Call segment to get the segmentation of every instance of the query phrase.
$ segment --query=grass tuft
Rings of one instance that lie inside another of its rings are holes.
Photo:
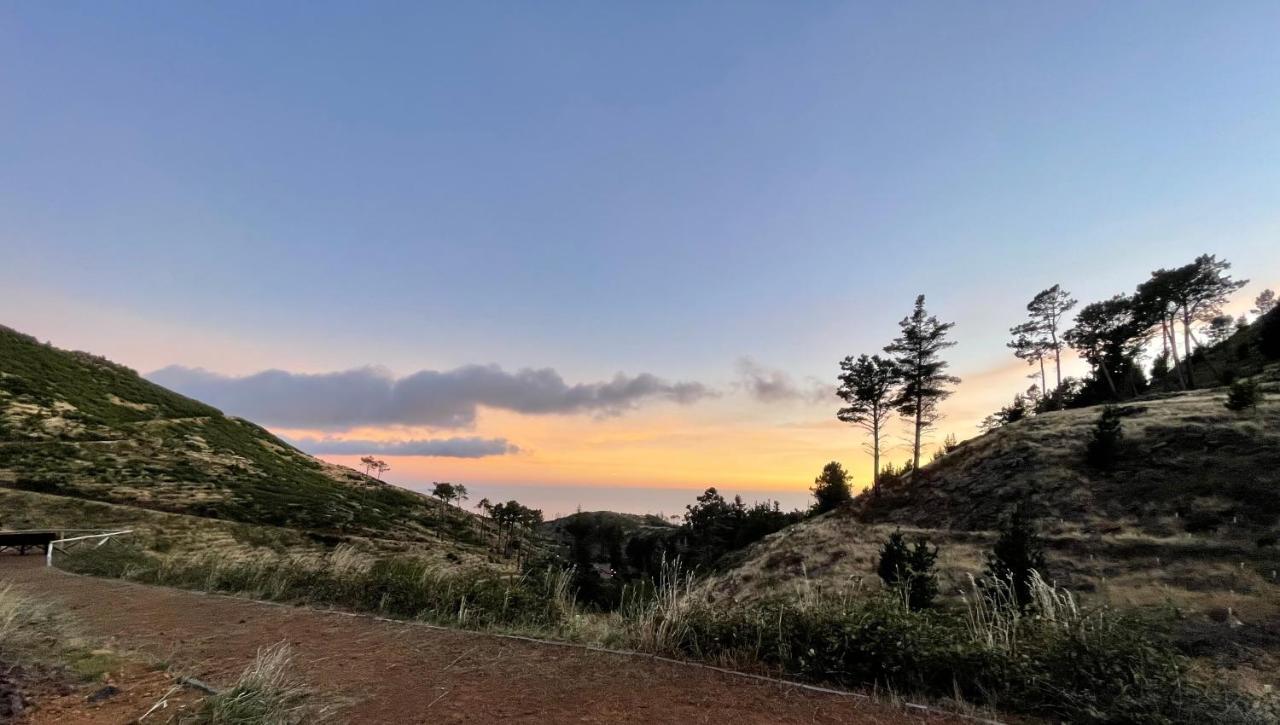
[[[311,721],[312,712],[307,705],[308,692],[291,676],[290,669],[292,658],[287,643],[283,642],[260,650],[254,660],[243,672],[232,687],[223,692],[206,698],[196,712],[184,721],[193,725],[290,725]]]

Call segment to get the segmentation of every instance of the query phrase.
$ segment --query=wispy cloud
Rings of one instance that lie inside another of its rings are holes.
[[[745,391],[752,397],[762,402],[771,403],[796,401],[819,402],[829,399],[834,395],[834,387],[812,378],[807,379],[804,383],[797,383],[790,374],[780,369],[766,367],[749,357],[742,357],[736,363],[737,377],[735,386]]]
[[[398,379],[382,368],[369,367],[324,374],[303,374],[274,369],[242,377],[226,376],[197,368],[170,366],[149,374],[147,379],[235,414],[269,425],[343,430],[360,425],[402,424],[450,428],[468,427],[474,423],[480,405],[527,414],[593,413],[599,415],[618,415],[646,402],[661,401],[690,404],[716,394],[698,382],[669,382],[646,372],[632,377],[620,373],[605,382],[567,384],[555,370],[548,368],[507,372],[495,365],[469,365],[445,371],[424,370]]]
[[[382,441],[330,438],[289,438],[292,444],[312,454],[413,456],[460,458],[479,458],[519,453],[519,447],[510,443],[504,438],[454,437],[442,439],[419,439],[400,441]]]

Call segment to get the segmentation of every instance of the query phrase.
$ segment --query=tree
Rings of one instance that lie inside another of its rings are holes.
[[[1188,383],[1178,350],[1177,337],[1175,333],[1178,308],[1172,289],[1183,282],[1179,280],[1186,274],[1176,270],[1156,270],[1148,280],[1139,285],[1133,298],[1133,302],[1138,319],[1145,321],[1153,329],[1158,325],[1161,334],[1162,354],[1172,359],[1172,370],[1176,373],[1179,385],[1186,390]]]
[[[373,470],[375,469],[378,462],[376,458],[371,455],[360,457],[360,462],[364,468],[366,475],[370,475]]]
[[[1011,404],[1003,407],[998,411],[984,419],[980,424],[980,428],[986,433],[1026,418],[1034,410],[1022,394],[1015,394]]]
[[[1224,341],[1234,333],[1235,329],[1235,321],[1230,315],[1222,314],[1214,317],[1204,329],[1207,339],[1211,345],[1216,345]]]
[[[1170,374],[1169,355],[1167,349],[1154,358],[1151,370],[1151,376],[1153,381],[1162,379]]]
[[[442,520],[445,513],[445,507],[453,500],[457,497],[457,488],[454,484],[447,482],[434,482],[431,495],[441,500],[442,504],[439,511]]]
[[[1055,360],[1056,384],[1062,385],[1060,353],[1064,345],[1058,334],[1062,316],[1074,308],[1078,301],[1056,283],[1050,288],[1039,292],[1027,305],[1029,321],[1026,325],[1026,334],[1042,348],[1041,355],[1052,352]],[[1042,388],[1047,389],[1047,384],[1042,380]]]
[[[936,577],[932,571],[938,555],[938,548],[929,546],[927,539],[921,537],[916,540],[914,547],[909,547],[901,531],[895,531],[881,547],[877,573],[888,587],[902,591],[907,607],[913,610],[923,610],[931,606],[939,591]]]
[[[1024,360],[1029,364],[1038,364],[1041,387],[1047,390],[1047,383],[1045,375],[1045,357],[1052,349],[1053,344],[1046,338],[1040,337],[1034,322],[1028,322],[1011,328],[1010,332],[1015,338],[1006,345],[1013,350],[1015,357]]]
[[[873,468],[872,491],[879,490],[881,439],[886,421],[892,413],[895,390],[901,381],[897,368],[892,361],[862,354],[855,361],[851,356],[845,358],[840,364],[842,372],[838,379],[840,383],[837,394],[847,405],[836,413],[839,420],[861,426],[870,433],[872,438]]]
[[[1266,314],[1276,307],[1276,296],[1274,291],[1270,289],[1264,289],[1255,299],[1255,306],[1252,312],[1258,316],[1262,316]]]
[[[532,528],[543,522],[543,511],[530,508],[512,500],[507,502],[495,504],[490,507],[490,515],[497,527],[498,531],[499,548],[508,552],[512,549],[516,549],[518,555],[520,550],[519,539],[519,532]]]
[[[1228,397],[1225,405],[1229,410],[1240,412],[1256,408],[1258,403],[1262,396],[1261,390],[1257,382],[1252,377],[1233,382],[1228,391]]]
[[[1114,406],[1109,405],[1104,407],[1096,423],[1086,447],[1086,458],[1090,465],[1103,470],[1108,470],[1114,467],[1119,451],[1120,442],[1123,436],[1122,423],[1119,409]]]
[[[382,477],[387,471],[391,470],[391,466],[384,461],[380,460],[375,460],[374,467],[378,474],[377,478],[382,481]]]
[[[851,489],[848,475],[840,463],[833,461],[825,465],[820,475],[815,478],[814,486],[811,491],[815,499],[813,514],[820,514],[834,509],[852,500]]]
[[[1064,338],[1105,380],[1114,398],[1121,396],[1115,380],[1121,376],[1132,378],[1137,357],[1145,344],[1151,326],[1148,320],[1143,318],[1133,298],[1125,295],[1117,295],[1109,300],[1086,305],[1077,316],[1074,327],[1066,331]]]
[[[1186,373],[1186,384],[1194,388],[1195,382],[1189,359],[1194,338],[1192,331],[1192,322],[1207,322],[1219,314],[1228,297],[1246,284],[1248,280],[1234,280],[1225,272],[1232,266],[1225,260],[1218,260],[1215,255],[1201,255],[1191,263],[1172,270],[1160,269],[1152,273],[1152,278],[1139,287],[1138,297],[1150,301],[1150,308],[1160,313],[1162,326],[1167,326],[1166,333],[1177,365],[1176,339],[1173,334],[1173,324],[1175,320],[1182,323],[1184,357],[1182,365]]]
[[[1034,597],[1031,589],[1032,571],[1044,577],[1047,572],[1047,563],[1044,551],[1044,543],[1038,533],[1028,504],[1024,501],[1018,504],[1002,523],[999,536],[987,558],[987,576],[1001,587],[1010,587],[1015,604],[1024,611],[1033,603]]]
[[[933,427],[938,419],[937,405],[951,394],[949,387],[960,383],[960,379],[944,373],[949,364],[940,358],[941,351],[956,344],[945,338],[955,323],[943,323],[926,313],[924,294],[916,298],[913,313],[900,322],[901,334],[884,351],[891,355],[902,379],[902,383],[894,400],[894,405],[899,414],[913,424],[912,477],[919,470],[922,433]]]

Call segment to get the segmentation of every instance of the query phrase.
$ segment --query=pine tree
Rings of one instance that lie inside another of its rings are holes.
[[[1059,333],[1061,318],[1077,304],[1077,300],[1055,283],[1052,287],[1038,293],[1027,305],[1029,320],[1027,331],[1040,347],[1042,355],[1052,352],[1055,363],[1056,383],[1059,387],[1062,383],[1060,354],[1064,345]],[[1048,387],[1042,379],[1042,388]]]
[[[918,538],[913,547],[909,547],[901,531],[895,531],[881,547],[877,573],[888,587],[903,590],[908,607],[913,610],[927,609],[931,606],[939,591],[937,580],[933,570],[938,554],[938,548],[929,546],[927,539]]]
[[[1235,382],[1229,387],[1227,400],[1225,404],[1227,408],[1233,411],[1240,412],[1256,408],[1262,394],[1258,384],[1253,378],[1246,378]]]
[[[999,536],[987,558],[987,576],[1002,586],[1011,586],[1017,606],[1024,610],[1032,604],[1031,575],[1033,571],[1044,577],[1047,573],[1047,562],[1044,552],[1044,542],[1038,534],[1028,505],[1025,501],[1019,503],[1002,523]]]
[[[1122,423],[1119,409],[1114,406],[1106,405],[1096,423],[1086,449],[1087,460],[1093,466],[1100,469],[1107,470],[1114,466],[1119,450],[1119,445],[1123,436]]]
[[[941,351],[956,344],[945,338],[955,323],[942,323],[925,311],[925,295],[918,295],[912,315],[900,321],[901,335],[884,349],[893,358],[903,382],[893,404],[899,414],[913,425],[913,449],[911,465],[912,478],[919,469],[922,434],[933,426],[938,419],[937,405],[952,393],[947,387],[959,384],[961,379],[944,373],[949,364],[940,358]]]
[[[1277,305],[1275,292],[1270,289],[1264,289],[1255,299],[1255,306],[1252,312],[1256,315],[1261,316],[1265,315],[1273,309]]]
[[[832,461],[825,465],[822,472],[815,480],[815,484],[811,491],[815,499],[814,510],[815,514],[825,513],[851,501],[852,497],[848,474],[838,462]]]
[[[1117,378],[1121,376],[1130,377],[1135,367],[1135,361],[1146,342],[1152,324],[1142,316],[1142,309],[1132,296],[1116,295],[1111,299],[1086,305],[1077,316],[1075,326],[1065,333],[1064,338],[1105,380],[1113,398],[1120,398],[1120,391]]]
[[[886,421],[893,411],[895,391],[901,380],[894,362],[878,357],[863,354],[855,360],[850,356],[842,360],[837,395],[848,404],[837,412],[837,418],[842,421],[862,426],[871,435],[872,441],[870,448],[873,455],[872,491],[879,490],[881,439]]]

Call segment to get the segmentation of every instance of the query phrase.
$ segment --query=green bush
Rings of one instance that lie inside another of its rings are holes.
[[[1228,391],[1228,396],[1225,405],[1229,410],[1240,412],[1256,408],[1261,398],[1261,391],[1256,381],[1252,379],[1241,379],[1232,383]]]
[[[1066,618],[1012,615],[1014,632],[1005,643],[984,639],[963,616],[947,611],[912,611],[888,596],[849,603],[831,601],[806,605],[778,601],[736,610],[704,605],[686,612],[673,654],[714,661],[746,661],[762,663],[792,677],[847,686],[872,686],[938,697],[961,696],[971,702],[998,706],[1005,710],[1074,723],[1270,722],[1276,713],[1233,691],[1199,684],[1189,677],[1185,661],[1166,638],[1155,635],[1154,623],[1103,611]]]
[[[1037,531],[1030,507],[1025,501],[1018,504],[1002,522],[999,536],[987,558],[986,572],[989,582],[997,583],[1002,587],[1010,587],[1014,604],[1024,610],[1033,603],[1032,585],[1036,576],[1047,577],[1047,560],[1044,553],[1044,543]]]
[[[927,609],[931,606],[939,591],[936,577],[932,571],[938,555],[937,547],[931,548],[924,537],[918,538],[913,548],[908,546],[902,533],[895,531],[881,547],[877,573],[887,586],[900,592],[910,609],[915,610]]]
[[[1123,436],[1122,426],[1119,409],[1114,406],[1107,405],[1103,410],[1095,425],[1086,449],[1086,457],[1089,464],[1099,469],[1108,470],[1114,467],[1118,455],[1120,443]]]

